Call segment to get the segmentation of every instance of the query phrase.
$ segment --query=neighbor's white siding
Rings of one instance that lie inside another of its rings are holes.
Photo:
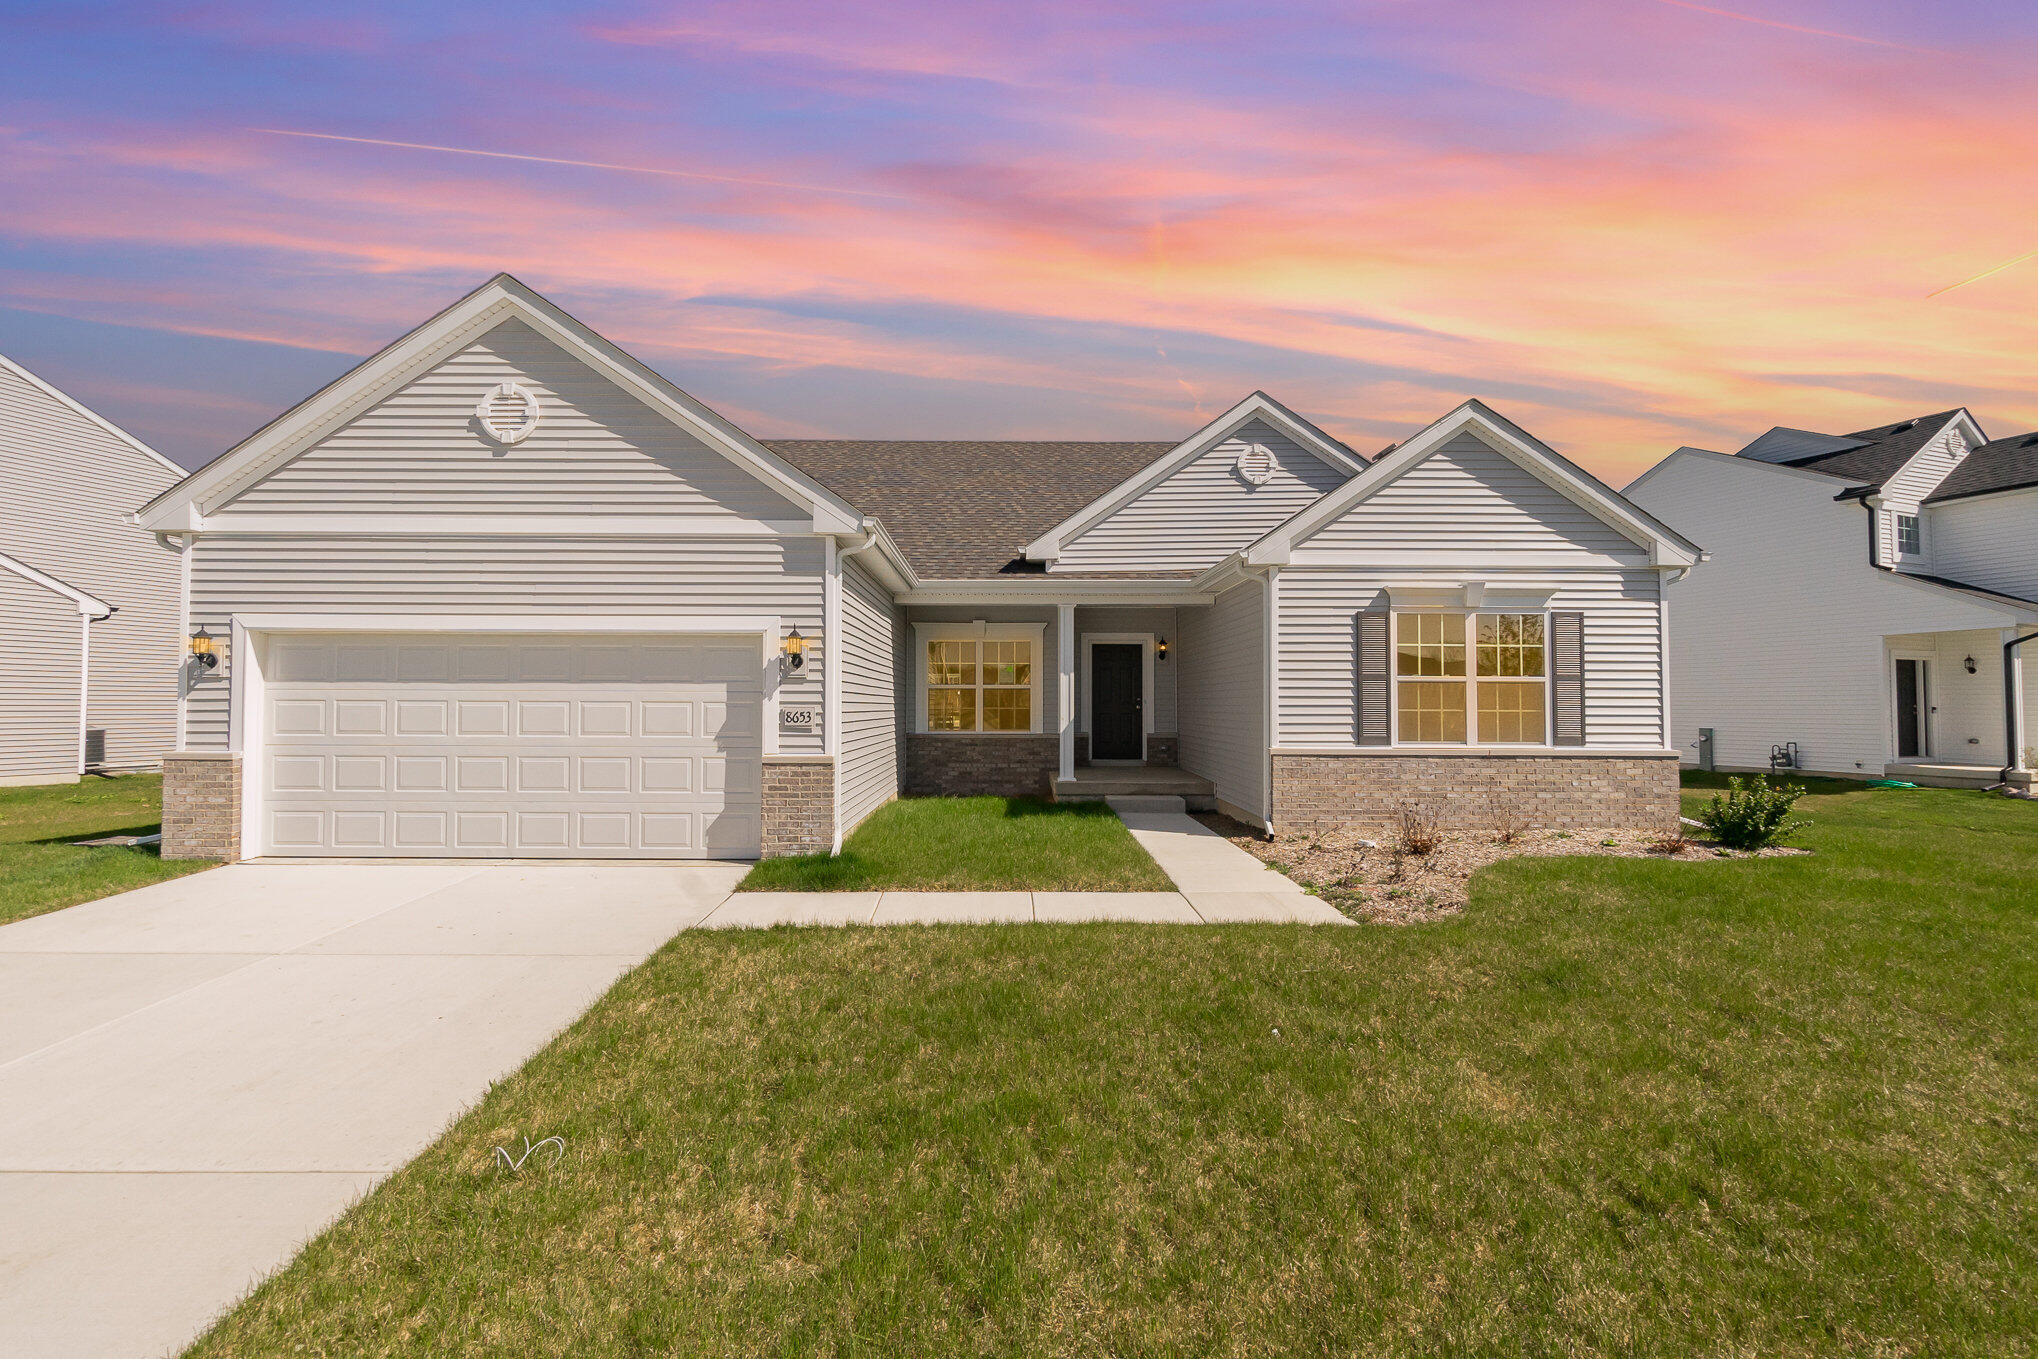
[[[765,520],[803,520],[808,516],[725,458],[561,349],[520,319],[495,327],[228,502],[234,512],[313,514],[525,514],[698,515]],[[513,380],[534,391],[541,404],[540,422],[526,440],[506,447],[485,436],[475,416],[476,405],[497,383]]]
[[[1930,522],[1921,522],[1921,552],[1911,557],[1897,553],[1896,515],[1919,513],[1920,504],[1962,460],[1969,448],[1960,422],[1956,418],[1885,482],[1879,497],[1882,501],[1879,548],[1883,564],[1919,567],[1934,555]]]
[[[1279,747],[1356,750],[1356,616],[1371,607],[1386,607],[1383,591],[1389,585],[1462,583],[1468,573],[1290,566],[1280,571],[1278,605]],[[1540,572],[1517,570],[1478,573],[1490,590],[1553,590],[1549,609],[1584,613],[1586,746],[1661,749],[1663,689],[1658,572],[1649,568]]]
[[[596,539],[509,538],[375,539],[274,536],[203,536],[195,546],[192,573],[192,618],[225,640],[235,614],[265,613],[624,614],[773,614],[811,639],[810,664],[778,687],[782,704],[812,706],[825,722],[822,682],[831,639],[823,636],[822,545],[814,538]],[[186,744],[195,750],[227,747],[228,681],[234,660],[230,655],[191,693]],[[821,753],[821,733],[781,736],[783,753]]]
[[[105,729],[107,768],[130,769],[151,765],[174,746],[178,667],[183,654],[177,554],[122,518],[177,480],[176,473],[51,394],[8,364],[0,362],[0,551],[118,608],[114,617],[93,626],[88,726]],[[5,683],[8,706],[29,707],[42,685],[16,670]],[[76,722],[76,683],[64,690],[67,721]],[[15,616],[11,608],[0,620],[11,631]],[[75,773],[75,756],[65,767]]]
[[[2038,489],[2027,489],[1950,501],[1925,507],[1924,526],[1931,572],[2026,599],[2038,599]]]
[[[0,688],[0,785],[72,782],[79,776],[79,676],[82,618],[73,600],[4,568],[0,568],[0,615],[14,641],[15,660]]]
[[[838,752],[841,829],[845,835],[878,807],[898,796],[905,628],[903,612],[854,560],[843,563],[841,600],[842,610],[841,681],[842,729]]]
[[[1257,579],[1227,591],[1206,608],[1186,608],[1179,611],[1180,629],[1175,664],[1181,672],[1179,690],[1180,764],[1185,769],[1212,781],[1217,798],[1259,822],[1263,818],[1269,755],[1266,737],[1264,585]]]
[[[1629,489],[1630,498],[1703,547],[1710,557],[1670,587],[1674,741],[1689,762],[1701,727],[1714,728],[1716,762],[1727,768],[1767,768],[1770,746],[1795,740],[1807,770],[1877,777],[1894,754],[1886,635],[2000,627],[2008,615],[1983,603],[1876,569],[1869,561],[1866,512],[1855,502],[1835,502],[1836,480],[1813,473],[1697,453],[1677,453]]]
[[[1532,553],[1541,561],[1553,553],[1635,564],[1646,562],[1648,551],[1468,431],[1452,439],[1303,542],[1306,550],[1407,554],[1505,564],[1509,557]]]
[[[1196,570],[1206,568],[1253,541],[1348,479],[1348,473],[1321,460],[1257,418],[1067,544],[1052,571]],[[1273,473],[1263,485],[1253,486],[1236,473],[1240,453],[1257,443],[1273,454]]]

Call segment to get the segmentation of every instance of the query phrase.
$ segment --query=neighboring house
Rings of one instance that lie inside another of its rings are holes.
[[[1629,485],[1630,498],[1706,544],[1710,557],[1671,591],[1679,621],[1672,637],[1673,677],[1679,697],[1676,736],[1687,760],[1735,770],[1768,769],[1773,752],[1795,746],[1800,768],[1817,773],[1971,786],[2018,780],[2038,717],[2019,659],[2004,646],[2038,627],[2038,434],[1990,442],[1968,411],[1951,410],[1843,436],[1775,428],[1733,455],[1681,448]]]
[[[7,678],[0,686],[0,785],[74,782],[85,772],[117,772],[152,767],[177,744],[177,687],[183,640],[177,555],[126,522],[136,503],[176,483],[185,472],[130,435],[0,355],[0,618],[14,650]]]
[[[141,526],[179,542],[189,567],[191,615],[225,654],[186,699],[187,750],[170,761],[166,850],[172,854],[736,857],[831,849],[868,813],[899,794],[1174,792],[1260,825],[1389,824],[1404,803],[1428,803],[1454,822],[1480,822],[1500,809],[1551,825],[1673,827],[1677,761],[1667,742],[1664,580],[1698,559],[1693,546],[1479,403],[1468,403],[1372,463],[1257,393],[1179,443],[756,440],[513,280],[500,276],[141,509]]]

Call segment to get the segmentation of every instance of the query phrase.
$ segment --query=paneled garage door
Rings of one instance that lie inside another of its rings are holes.
[[[759,853],[763,662],[756,638],[570,636],[277,634],[266,641],[261,808],[266,853],[277,855],[623,858],[749,858]]]

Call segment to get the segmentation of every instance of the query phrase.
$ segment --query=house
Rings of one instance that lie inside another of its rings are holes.
[[[177,744],[177,667],[184,648],[177,557],[125,521],[136,504],[181,480],[183,469],[6,357],[0,355],[0,619],[15,651],[0,697],[0,785],[76,782],[85,772],[120,772],[152,767]]]
[[[177,544],[190,580],[188,625],[217,658],[185,698],[185,747],[169,761],[165,852],[212,855],[739,857],[825,850],[895,795],[1174,793],[1261,826],[1386,823],[1411,801],[1467,823],[1507,809],[1554,826],[1674,826],[1677,759],[1667,743],[1664,581],[1698,560],[1692,545],[1481,404],[1470,402],[1371,462],[1262,394],[1253,394],[1184,440],[1141,443],[757,440],[512,279],[499,276],[140,509],[140,527]]]
[[[1679,698],[1675,737],[1688,761],[1731,770],[1766,770],[1776,761],[1819,774],[1975,787],[2027,780],[2036,711],[2014,640],[2038,628],[2038,434],[1990,441],[1968,411],[1955,409],[1840,436],[1776,427],[1732,455],[1680,448],[1627,487],[1630,499],[1705,543],[1711,556],[1671,590],[1679,621],[1671,642],[1672,672]]]

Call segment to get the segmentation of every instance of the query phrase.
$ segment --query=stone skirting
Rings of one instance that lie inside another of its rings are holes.
[[[903,792],[909,796],[1047,796],[1059,766],[1059,741],[1055,734],[1002,736],[912,734],[907,737]]]
[[[830,852],[834,841],[834,762],[826,757],[766,757],[762,766],[762,798],[761,857],[768,859],[793,855]]]
[[[1679,763],[1676,756],[1429,755],[1371,753],[1348,755],[1273,755],[1273,810],[1276,829],[1283,833],[1330,826],[1392,830],[1404,805],[1419,805],[1433,812],[1444,829],[1491,829],[1502,815],[1539,829],[1630,829],[1672,831],[1678,826]]]
[[[171,752],[163,756],[161,857],[165,859],[214,859],[233,863],[241,858],[242,781],[242,757],[232,752]]]

